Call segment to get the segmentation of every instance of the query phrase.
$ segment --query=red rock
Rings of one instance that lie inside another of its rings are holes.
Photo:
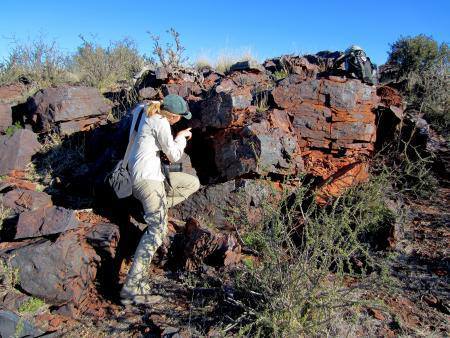
[[[4,175],[13,170],[21,170],[25,169],[26,165],[31,162],[31,157],[42,147],[37,140],[37,136],[31,131],[24,129],[17,130],[12,136],[4,135],[0,137],[0,175]]]
[[[8,104],[0,104],[0,132],[4,132],[8,127],[12,125],[12,113],[11,106]]]
[[[54,206],[47,208],[41,208],[37,210],[27,211],[20,214],[16,227],[16,233],[13,239],[18,239],[32,237],[38,237],[47,235],[60,233],[75,228],[79,226],[79,222],[76,217],[75,211],[59,207]]]
[[[99,123],[99,120],[106,120],[107,114],[112,106],[102,97],[97,89],[88,87],[79,87],[61,86],[63,87],[49,88],[41,90],[28,101],[29,118],[33,123],[33,127],[40,132],[48,132],[62,127],[62,134],[68,134],[76,131],[85,130],[90,125]],[[73,122],[67,125],[63,123]]]
[[[385,106],[390,107],[388,106],[402,107],[403,105],[403,100],[401,96],[398,91],[391,87],[387,86],[380,86],[377,90],[377,95],[380,96],[380,100]]]
[[[105,124],[107,120],[104,118],[94,117],[92,118],[88,118],[80,120],[63,122],[59,123],[59,132],[62,136],[66,135],[70,135],[76,132],[81,131],[86,131]]]
[[[119,230],[116,225],[111,224],[107,225],[90,227],[88,225],[63,233],[54,241],[43,239],[30,241],[14,249],[0,249],[0,256],[8,260],[13,268],[17,268],[19,272],[19,283],[21,288],[29,294],[44,300],[48,304],[54,306],[60,312],[76,317],[94,306],[98,308],[96,285],[96,277],[100,267],[104,268],[113,264],[111,256],[104,255],[106,252],[115,253],[119,236]],[[94,237],[104,239],[92,241]],[[97,235],[92,234],[97,231]]]
[[[26,93],[28,92],[29,88],[26,86],[20,83],[15,83],[17,84],[12,84],[4,86],[0,86],[0,103],[10,104],[13,105],[18,103],[23,102],[24,98],[26,99]]]
[[[13,210],[14,212],[19,213],[26,211],[33,211],[38,209],[43,208],[51,207],[53,204],[50,196],[43,192],[32,191],[18,188],[10,191],[3,195],[1,201],[3,205]]]
[[[369,314],[375,318],[375,319],[383,321],[386,319],[385,317],[380,310],[371,308],[368,309]]]
[[[214,266],[232,266],[240,262],[241,256],[241,248],[234,236],[230,234],[216,233],[211,228],[202,227],[199,222],[192,219],[187,222],[185,234],[187,243],[184,250],[185,268],[190,271],[196,270],[203,264]]]
[[[29,181],[28,180],[20,179],[13,177],[9,176],[7,176],[3,178],[2,182],[4,182],[11,185],[12,186],[22,189],[35,191],[37,188],[37,184]]]

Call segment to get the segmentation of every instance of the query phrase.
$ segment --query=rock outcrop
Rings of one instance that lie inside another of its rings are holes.
[[[21,170],[25,169],[26,165],[31,162],[31,158],[41,147],[40,143],[38,142],[36,134],[31,131],[22,129],[16,131],[12,136],[4,135],[0,136],[0,152],[1,156],[0,167],[0,175],[5,175],[14,170]]]
[[[53,205],[50,195],[46,194],[45,192],[41,192],[23,189],[14,189],[7,192],[2,196],[0,194],[0,204],[12,210],[14,213],[19,214],[25,211],[34,211],[43,208],[47,208]]]
[[[41,90],[28,100],[28,105],[29,119],[32,124],[34,129],[38,132],[43,132],[56,131],[63,135],[69,135],[75,132],[86,130],[106,122],[107,114],[111,106],[100,94],[97,89],[88,87],[81,87],[61,86],[63,87],[49,88]]]
[[[298,176],[307,176],[314,189],[318,189],[319,201],[324,202],[352,185],[367,180],[370,160],[377,145],[385,136],[376,126],[399,120],[403,112],[402,98],[390,88],[376,87],[330,72],[339,53],[324,52],[300,57],[288,56],[268,60],[262,65],[249,61],[236,63],[226,75],[207,68],[197,71],[153,67],[146,69],[136,81],[132,94],[146,100],[160,99],[167,94],[177,94],[185,98],[193,115],[193,120],[180,122],[173,129],[192,127],[193,136],[181,161],[184,172],[199,176],[203,187],[187,200],[169,211],[171,216],[182,221],[172,221],[168,242],[160,251],[164,257],[154,267],[209,271],[238,264],[241,259],[241,247],[233,232],[243,226],[254,226],[260,223],[268,206],[291,193],[299,183]],[[124,117],[117,123],[105,123],[111,106],[95,88],[65,86],[41,90],[28,100],[25,108],[22,102],[1,98],[21,94],[23,87],[0,88],[0,133],[16,120],[40,134],[41,141],[54,131],[63,136],[62,149],[73,141],[83,140],[85,147],[78,166],[59,172],[57,177],[52,177],[46,193],[36,191],[38,182],[30,182],[23,171],[34,155],[41,147],[36,134],[28,130],[17,130],[12,136],[0,135],[0,175],[9,175],[0,179],[0,205],[8,209],[9,215],[1,230],[0,257],[5,265],[19,274],[16,283],[28,295],[42,299],[56,312],[75,317],[87,313],[100,313],[99,300],[105,288],[118,289],[117,281],[107,284],[119,274],[115,255],[127,261],[133,250],[124,247],[130,242],[138,241],[140,232],[146,225],[141,223],[131,231],[127,226],[141,221],[131,220],[127,211],[132,210],[131,201],[112,201],[110,191],[105,190],[104,177],[123,156],[128,139],[131,116],[122,111]],[[71,201],[88,199],[86,208],[105,208],[109,219],[95,220],[79,215]],[[128,105],[129,89],[123,88],[119,91],[105,94],[114,102],[114,110]],[[126,244],[119,245],[119,226],[109,222],[119,223]],[[26,107],[27,112],[25,119],[20,115]],[[45,158],[45,154],[40,154],[33,159]]]
[[[54,240],[49,240],[44,238],[34,239],[18,243],[3,243],[0,247],[0,256],[8,262],[12,269],[17,269],[20,287],[28,293],[43,300],[47,303],[58,308],[61,313],[76,316],[92,307],[95,300],[89,298],[96,293],[95,282],[98,269],[104,264],[113,264],[102,259],[105,249],[113,259],[119,236],[118,226],[111,224],[101,224],[93,225],[86,224],[76,230],[66,231]]]
[[[236,178],[254,175],[265,176],[273,174],[284,175],[310,174],[329,184],[334,180],[347,176],[345,182],[352,184],[365,179],[367,175],[365,162],[371,157],[376,139],[376,109],[380,102],[375,87],[364,84],[358,80],[331,76],[324,78],[309,78],[317,72],[302,75],[292,74],[275,84],[271,83],[266,73],[243,72],[243,74],[234,72],[218,81],[202,102],[202,107],[197,116],[199,127],[203,128],[198,137],[203,138],[201,156],[213,160],[203,172],[215,173],[216,177],[206,173],[209,182],[222,182]],[[336,187],[326,189],[327,194],[336,195],[341,190]],[[193,162],[201,162],[196,156],[194,145]],[[358,170],[358,175],[352,175]]]

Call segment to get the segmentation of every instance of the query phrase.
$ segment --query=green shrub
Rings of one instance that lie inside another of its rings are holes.
[[[424,117],[429,120],[436,129],[448,133],[450,121],[450,112],[449,108],[450,102],[449,60],[450,52],[447,43],[442,43],[440,46],[433,38],[423,35],[419,35],[414,37],[402,37],[391,45],[391,49],[389,53],[388,63],[398,66],[397,80],[406,80],[406,85],[403,91],[407,101],[409,110],[416,111],[419,115],[424,113]]]
[[[38,298],[32,297],[30,297],[30,298],[19,306],[18,311],[21,314],[27,313],[34,314],[38,310],[45,305],[45,302]]]
[[[245,245],[259,254],[254,264],[245,263],[235,278],[236,296],[231,302],[241,311],[235,323],[225,328],[224,331],[235,330],[238,335],[262,337],[271,336],[281,337],[302,336],[316,336],[336,333],[334,323],[338,320],[335,309],[353,306],[358,301],[343,283],[348,277],[369,279],[369,273],[384,270],[373,260],[371,250],[376,249],[380,234],[386,235],[395,219],[394,213],[386,206],[385,200],[389,185],[387,177],[382,175],[374,178],[369,182],[350,189],[330,205],[322,208],[316,204],[308,186],[304,185],[297,189],[294,195],[287,195],[278,203],[264,205],[263,220],[258,227],[247,226],[241,236]],[[240,224],[245,224],[245,220],[240,220]]]
[[[16,131],[22,129],[20,122],[16,122],[15,124],[6,128],[5,133],[8,137],[12,136]]]
[[[427,69],[435,63],[437,59],[448,58],[448,46],[445,42],[439,46],[437,42],[431,37],[421,34],[414,37],[401,37],[391,45],[391,50],[389,51],[388,62],[399,66],[399,70],[398,77],[408,77],[411,72],[418,72]]]
[[[20,42],[16,41],[9,55],[0,65],[0,85],[10,84],[20,80],[34,82],[39,87],[46,87],[63,83],[68,82],[70,78],[66,68],[68,60],[67,56],[62,53],[55,42],[47,42],[41,37],[34,40],[26,42]]]
[[[140,55],[137,49],[135,42],[126,38],[118,41],[112,42],[105,48],[100,45],[81,36],[82,42],[72,60],[72,68],[74,73],[78,76],[81,83],[90,86],[98,87],[99,89],[104,91],[113,89],[119,82],[127,84],[131,84],[134,75],[140,71],[144,63],[144,59]]]
[[[437,191],[438,183],[432,171],[432,167],[434,160],[432,155],[423,154],[419,149],[404,141],[400,141],[398,144],[394,143],[389,144],[381,151],[377,155],[373,163],[374,171],[388,176],[392,185],[397,192],[408,198],[421,199],[426,199],[431,197]]]
[[[20,281],[20,272],[18,268],[14,268],[10,265],[8,261],[1,259],[0,260],[0,284],[5,287],[7,291],[19,285]]]
[[[283,70],[280,71],[275,71],[273,74],[273,76],[276,82],[277,81],[285,78],[289,75],[287,71]]]

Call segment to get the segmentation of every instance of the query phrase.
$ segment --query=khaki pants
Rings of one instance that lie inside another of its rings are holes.
[[[190,195],[199,189],[200,184],[197,177],[181,172],[170,172],[170,179],[172,186],[166,193],[164,182],[149,180],[144,180],[139,182],[133,186],[133,196],[141,202],[144,210],[144,218],[148,226],[141,239],[135,252],[134,260],[126,279],[121,295],[125,297],[131,295],[148,294],[150,291],[148,281],[148,270],[153,256],[158,248],[162,243],[163,239],[167,233],[167,209],[178,204],[183,201]]]

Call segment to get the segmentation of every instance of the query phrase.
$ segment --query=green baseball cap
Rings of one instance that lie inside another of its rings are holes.
[[[186,102],[181,96],[173,94],[172,94],[165,96],[162,103],[162,109],[169,111],[170,113],[180,115],[189,120],[192,116],[191,112],[188,111],[188,106]]]

